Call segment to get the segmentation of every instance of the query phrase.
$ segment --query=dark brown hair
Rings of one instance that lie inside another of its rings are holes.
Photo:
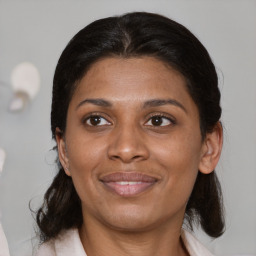
[[[57,127],[65,134],[67,112],[70,101],[78,83],[93,63],[102,58],[112,56],[117,56],[125,58],[140,56],[151,56],[159,59],[179,71],[185,78],[187,82],[187,88],[199,111],[202,140],[207,133],[211,133],[221,117],[220,96],[218,85],[218,80],[215,68],[207,51],[197,38],[185,27],[172,20],[157,14],[138,12],[98,20],[85,27],[73,37],[61,55],[56,68],[53,84],[51,123],[52,136],[54,140]],[[79,228],[83,223],[81,203],[75,189],[71,178],[65,174],[63,168],[57,159],[59,170],[52,183],[45,195],[43,204],[37,213],[37,223],[39,227],[42,241],[46,241],[57,236],[63,230],[75,227]],[[211,174],[205,175],[199,172],[193,190],[186,208],[185,221],[192,230],[194,223],[199,223],[204,231],[211,237],[218,237],[223,233],[224,223],[221,188],[214,170]]]

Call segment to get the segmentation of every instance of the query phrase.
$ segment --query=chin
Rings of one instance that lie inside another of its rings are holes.
[[[151,211],[147,209],[135,209],[135,207],[130,207],[130,209],[125,208],[113,210],[107,215],[101,216],[101,219],[105,225],[109,226],[111,229],[120,231],[129,232],[138,232],[147,231],[155,228],[161,224],[159,223],[163,222],[163,220],[167,216],[157,216],[152,214],[152,209]]]

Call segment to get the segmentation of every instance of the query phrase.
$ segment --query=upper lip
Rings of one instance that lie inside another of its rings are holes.
[[[113,173],[105,175],[99,179],[103,182],[115,182],[124,181],[143,182],[147,182],[152,183],[157,181],[158,180],[156,177],[152,177],[152,176],[137,172],[117,172]]]

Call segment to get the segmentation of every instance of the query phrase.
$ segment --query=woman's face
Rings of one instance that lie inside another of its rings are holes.
[[[120,58],[107,58],[99,61],[93,65],[80,82],[71,100],[68,110],[66,129],[64,137],[57,137],[59,156],[66,173],[72,177],[76,190],[81,200],[85,227],[90,221],[95,221],[115,229],[132,231],[149,229],[162,225],[182,223],[187,202],[192,190],[199,169],[202,164],[207,148],[201,137],[198,110],[186,89],[185,80],[179,73],[157,59],[147,57],[126,59]]]

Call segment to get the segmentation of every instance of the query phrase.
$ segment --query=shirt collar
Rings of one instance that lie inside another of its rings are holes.
[[[71,229],[63,233],[55,242],[55,247],[56,255],[59,256],[68,256],[72,255],[77,256],[86,256],[82,243],[80,239],[79,234],[77,229]],[[191,233],[187,231],[182,229],[181,236],[183,242],[185,246],[190,255],[191,256],[215,256],[209,252]]]

